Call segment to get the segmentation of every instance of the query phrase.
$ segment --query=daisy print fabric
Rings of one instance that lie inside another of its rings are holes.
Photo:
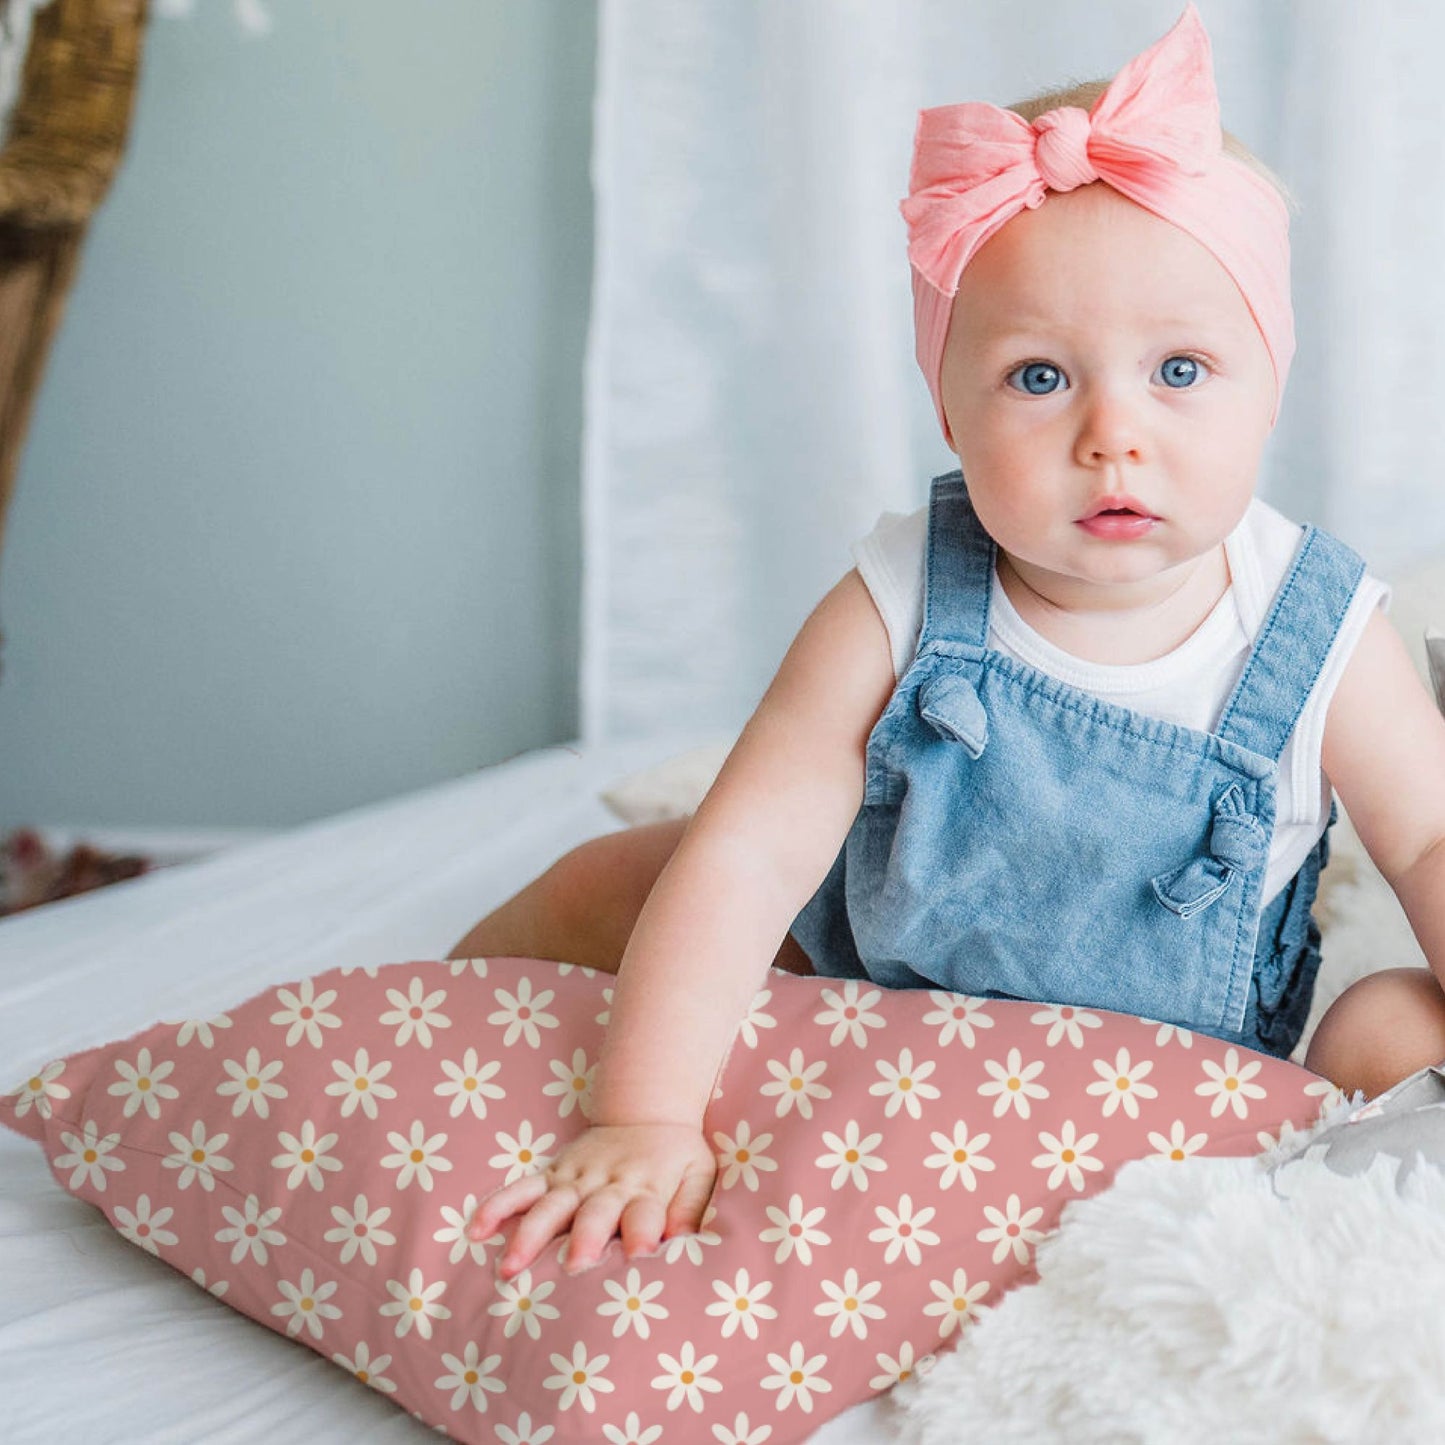
[[[462,1442],[775,1445],[805,1440],[825,1419],[920,1370],[1012,1286],[1032,1277],[1034,1251],[1068,1202],[1104,1188],[1121,1163],[1144,1156],[1181,1167],[1194,1155],[1247,1154],[1314,1120],[1335,1091],[1302,1068],[1205,1037],[1122,1015],[771,973],[740,1027],[705,1121],[719,1176],[699,1233],[669,1239],[654,1257],[625,1261],[615,1245],[598,1268],[569,1278],[554,1249],[511,1282],[495,1277],[503,1236],[473,1244],[464,1227],[482,1194],[545,1165],[586,1125],[590,1084],[610,1006],[611,977],[537,960],[495,958],[340,971],[272,990],[221,1016],[160,1024],[131,1039],[50,1063],[0,1100],[0,1121],[40,1142],[61,1185],[100,1208],[120,1233],[263,1325],[319,1352],[363,1383]]]

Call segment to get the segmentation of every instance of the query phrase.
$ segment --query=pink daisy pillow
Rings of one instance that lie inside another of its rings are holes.
[[[327,1356],[362,1381],[462,1441],[708,1440],[733,1445],[800,1441],[838,1411],[890,1386],[1030,1272],[1033,1249],[1069,1200],[1096,1191],[1130,1158],[1251,1153],[1287,1126],[1313,1122],[1331,1086],[1294,1065],[1133,1017],[771,973],[744,1021],[705,1123],[719,1159],[718,1183],[699,1234],[670,1239],[656,1257],[628,1262],[614,1249],[597,1269],[569,1278],[551,1250],[533,1269],[505,1284],[493,1274],[501,1237],[473,1245],[463,1227],[483,1193],[543,1164],[584,1127],[592,1071],[607,1017],[611,979],[583,969],[519,958],[337,971],[262,994],[224,1016],[160,1024],[128,1040],[51,1063],[0,1102],[0,1121],[40,1141],[62,1186],[97,1205],[125,1237],[209,1288],[226,1281],[225,1303]]]

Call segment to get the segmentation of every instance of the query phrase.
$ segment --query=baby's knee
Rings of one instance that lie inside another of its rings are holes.
[[[1305,1062],[1307,1068],[1329,1079],[1347,1092],[1359,1090],[1371,1098],[1423,1067],[1445,1060],[1445,994],[1428,968],[1395,968],[1371,974],[1351,985],[1328,1009],[1315,1032]]]

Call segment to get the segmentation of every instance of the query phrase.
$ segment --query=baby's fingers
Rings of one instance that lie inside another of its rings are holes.
[[[521,1217],[499,1263],[499,1271],[503,1278],[510,1278],[530,1266],[551,1241],[564,1233],[578,1207],[579,1194],[573,1185],[552,1183],[541,1199]]]
[[[571,1274],[596,1265],[618,1230],[619,1223],[626,1213],[648,1196],[640,1194],[634,1195],[628,1187],[617,1184],[600,1189],[588,1196],[577,1209],[563,1260],[564,1268]]]
[[[716,1176],[715,1168],[693,1167],[683,1178],[667,1207],[663,1238],[669,1238],[677,1234],[695,1233],[700,1227],[702,1218],[711,1195]]]
[[[547,1192],[547,1182],[540,1173],[532,1173],[495,1190],[479,1203],[466,1230],[469,1239],[480,1242],[491,1236],[507,1219],[530,1208]]]

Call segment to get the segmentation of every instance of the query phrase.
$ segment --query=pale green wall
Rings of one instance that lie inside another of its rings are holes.
[[[593,0],[272,0],[273,33],[250,40],[221,0],[202,0],[192,20],[152,22],[132,142],[122,173],[94,227],[37,408],[0,566],[0,621],[6,636],[0,691],[0,824],[284,825],[411,789],[577,733],[579,399],[591,260],[591,202],[587,176],[595,33]]]

